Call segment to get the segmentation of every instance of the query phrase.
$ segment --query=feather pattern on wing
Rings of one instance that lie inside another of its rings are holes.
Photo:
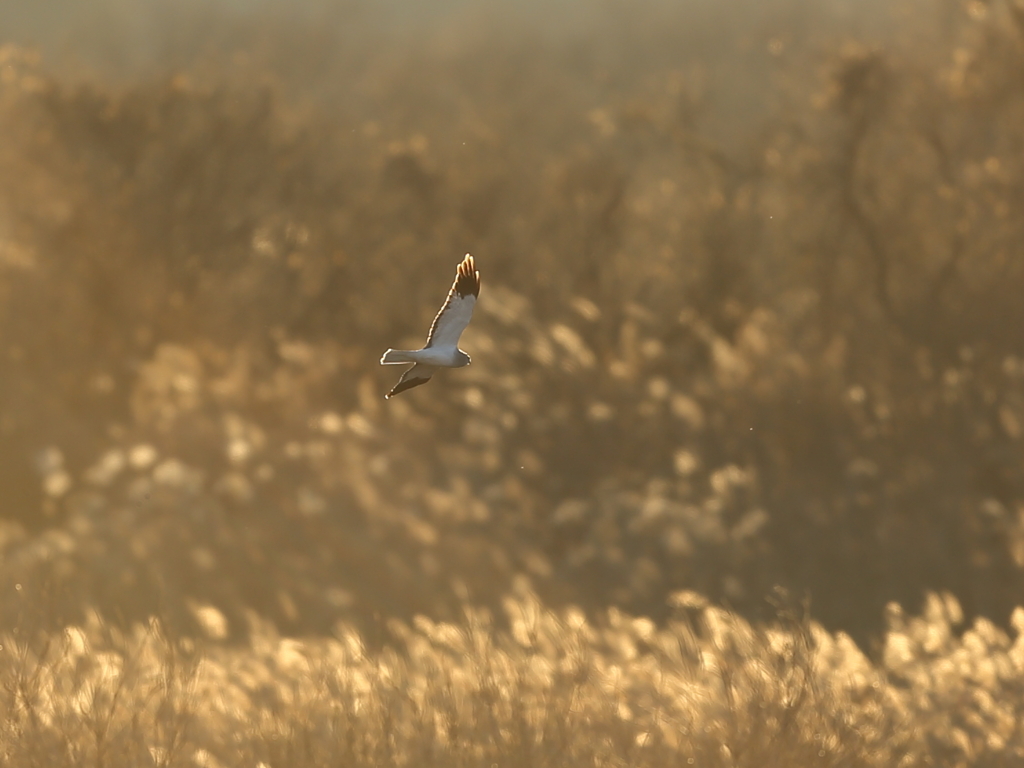
[[[429,331],[425,348],[433,346],[456,346],[463,331],[470,321],[480,288],[480,279],[473,256],[467,254],[459,265],[454,283],[443,306],[435,317]]]
[[[394,396],[417,386],[427,383],[432,376],[435,370],[433,366],[429,366],[421,363],[417,363],[405,371],[398,382],[384,398],[389,399]]]

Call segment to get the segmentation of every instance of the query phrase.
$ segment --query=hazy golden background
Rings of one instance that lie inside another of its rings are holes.
[[[410,620],[462,621],[467,605],[499,611],[499,629],[516,626],[500,605],[514,591],[602,625],[611,607],[662,625],[702,595],[740,621],[774,619],[779,606],[809,601],[811,618],[853,637],[873,660],[885,657],[886,604],[894,600],[916,614],[932,592],[930,622],[988,619],[1007,629],[1024,584],[1024,7],[1019,0],[844,2],[469,4],[304,3],[107,3],[6,3],[0,10],[0,612],[6,628],[40,637],[88,621],[126,630],[156,615],[166,635],[244,642],[261,627],[300,637],[328,636],[342,621],[374,648],[396,642]],[[484,280],[480,304],[462,343],[474,364],[385,403],[395,370],[376,365],[382,350],[420,341],[465,251],[475,255]]]

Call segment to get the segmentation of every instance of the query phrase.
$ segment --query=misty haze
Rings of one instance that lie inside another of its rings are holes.
[[[1010,766],[1024,759],[1024,0],[756,0],[497,2],[10,0],[0,6],[0,755],[7,766],[724,766]],[[479,302],[459,344],[474,362],[385,401],[401,370],[377,365],[386,348],[418,350],[466,252],[482,274]]]

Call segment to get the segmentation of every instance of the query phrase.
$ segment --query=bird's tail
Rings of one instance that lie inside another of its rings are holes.
[[[409,350],[400,350],[388,349],[381,358],[380,365],[399,364],[417,362]]]

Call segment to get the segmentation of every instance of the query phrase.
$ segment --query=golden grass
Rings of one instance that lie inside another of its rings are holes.
[[[250,642],[242,646],[167,639],[156,620],[121,634],[94,616],[84,625],[29,640],[6,634],[0,658],[0,753],[9,766],[113,765],[288,766],[822,766],[1007,765],[1023,756],[1024,610],[1016,613],[1014,641],[982,619],[960,637],[952,631],[960,609],[953,597],[931,595],[925,614],[906,621],[893,605],[883,662],[872,664],[843,633],[830,634],[814,622],[790,617],[761,628],[688,592],[676,595],[677,618],[663,626],[613,610],[591,623],[576,609],[549,611],[521,581],[500,622],[468,606],[460,623],[439,623],[419,616],[409,625],[392,621],[393,645],[370,651],[355,630],[339,625],[332,638],[288,639],[254,616]]]

